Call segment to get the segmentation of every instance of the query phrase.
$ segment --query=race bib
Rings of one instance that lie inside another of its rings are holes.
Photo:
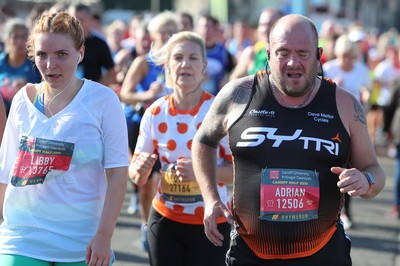
[[[175,164],[170,164],[163,167],[161,172],[162,174],[161,180],[162,196],[165,200],[178,203],[193,203],[203,201],[198,183],[194,181],[182,181],[178,179],[180,178],[176,175],[175,168]]]
[[[42,184],[49,173],[56,170],[61,171],[66,171],[69,169],[74,148],[74,143],[24,136],[21,137],[18,155],[15,162],[11,182],[12,185],[17,186],[24,186],[29,185]]]
[[[260,219],[270,221],[293,222],[306,221],[318,218],[318,211],[320,194],[318,172],[299,169],[262,169],[260,199]]]

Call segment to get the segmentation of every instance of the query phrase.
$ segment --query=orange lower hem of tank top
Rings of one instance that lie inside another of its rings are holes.
[[[296,253],[297,254],[281,255],[267,255],[256,251],[251,248],[244,238],[243,239],[249,247],[259,258],[266,259],[293,259],[306,257],[310,256],[314,254],[323,248],[329,241],[336,231],[336,226],[332,226],[332,227],[329,231],[326,236],[323,240],[318,246],[313,249],[306,252]]]

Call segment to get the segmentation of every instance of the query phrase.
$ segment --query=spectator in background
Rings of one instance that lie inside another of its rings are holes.
[[[136,43],[136,30],[145,18],[144,17],[142,14],[135,14],[131,19],[129,23],[128,30],[128,37],[123,40],[122,39],[121,45],[125,48],[132,49],[135,47]]]
[[[135,28],[134,36],[128,37],[134,39],[135,45],[126,47],[122,45],[123,48],[116,53],[114,57],[114,61],[116,65],[117,77],[117,82],[122,85],[122,83],[129,68],[134,59],[138,56],[147,54],[150,50],[151,44],[151,39],[150,34],[147,28],[148,24],[147,19],[141,21]]]
[[[225,44],[218,41],[220,32],[219,25],[219,21],[214,17],[210,15],[202,15],[198,21],[197,30],[199,34],[203,37],[205,41],[208,65],[207,66],[207,75],[204,76],[203,85],[203,89],[211,94],[216,95],[222,87],[227,81],[227,77],[236,65],[236,60],[234,56],[227,51]]]
[[[336,58],[335,52],[334,52],[336,41],[344,32],[342,27],[335,20],[331,19],[327,19],[322,23],[321,28],[319,35],[318,45],[323,49],[323,52],[320,59],[321,63],[323,64],[328,61],[332,60]]]
[[[238,61],[241,54],[244,49],[249,46],[252,45],[252,41],[250,37],[250,28],[248,24],[245,20],[238,20],[233,23],[232,36],[232,38],[228,39],[225,44],[227,49],[231,54],[235,56],[236,60],[237,61]]]
[[[50,14],[62,12],[68,11],[69,5],[64,2],[57,2],[48,9],[48,13]]]
[[[358,55],[360,55],[359,46],[356,42],[351,41],[348,35],[341,35],[336,42],[335,49],[335,53],[336,59],[331,60],[322,65],[325,77],[332,79],[336,84],[351,93],[360,103],[365,105],[368,100],[369,93],[371,86],[371,81],[369,77],[369,70],[366,64],[365,65]],[[351,212],[351,198],[347,193],[343,196],[345,197],[344,206],[341,215],[341,219],[343,223],[344,229],[349,229],[353,224],[353,220]]]
[[[117,61],[117,55],[124,49],[122,45],[122,40],[124,39],[127,27],[123,21],[116,19],[105,28],[105,32],[106,40],[111,52],[112,57],[114,61],[115,66],[114,68],[116,72],[116,84],[109,84],[109,88],[110,86],[118,95],[119,93],[123,78],[120,72],[124,70],[122,64],[127,62],[123,62]]]
[[[194,29],[194,24],[193,17],[190,13],[186,12],[182,12],[180,13],[179,14],[179,31],[193,31]]]
[[[393,83],[400,75],[399,53],[398,49],[400,44],[397,30],[392,29],[380,35],[378,41],[377,48],[380,54],[382,54],[383,58],[376,66],[373,70],[374,84],[374,90],[372,96],[374,107],[370,112],[369,116],[370,132],[371,139],[374,141],[378,140],[382,138],[383,118],[383,110],[385,109],[389,102],[393,87]]]
[[[3,28],[2,36],[5,46],[4,52],[0,54],[0,76],[1,92],[5,106],[7,115],[8,115],[12,99],[17,92],[27,83],[36,83],[41,81],[40,73],[32,61],[28,59],[27,55],[26,44],[29,32],[24,20],[17,18],[12,18],[7,21]]]
[[[4,31],[3,30],[3,28],[7,20],[15,17],[16,15],[14,10],[7,5],[0,5],[0,32]],[[0,39],[0,52],[3,52],[4,50],[4,40],[2,39]],[[2,38],[1,34],[0,37],[1,38]]]
[[[338,85],[348,91],[358,100],[363,104],[366,104],[371,86],[371,82],[369,78],[369,71],[368,66],[359,59],[359,47],[357,43],[350,40],[349,35],[346,34],[339,37],[336,43],[334,52],[336,58],[323,64],[324,76],[331,79]]]
[[[1,98],[2,98],[0,95],[0,147],[2,142],[5,127],[7,118],[6,113],[4,102]]]
[[[387,105],[383,111],[383,116],[384,120],[383,126],[383,130],[386,134],[387,141],[390,145],[394,145],[395,149],[395,157],[394,176],[394,193],[393,198],[392,207],[388,214],[392,217],[397,217],[395,218],[400,219],[400,77],[394,80],[390,99]]]
[[[122,41],[125,37],[125,33],[127,29],[125,23],[121,20],[116,19],[118,20],[115,20],[110,24],[106,27],[105,31],[107,43],[109,46],[113,59],[115,59],[116,54],[123,49],[122,42]]]
[[[330,36],[329,36],[325,43],[323,47],[321,45],[321,47],[323,50],[323,52],[320,59],[321,64],[323,64],[331,60],[333,60],[336,58],[335,51],[335,47],[337,39],[341,36],[339,34],[335,34]]]
[[[271,9],[269,8],[262,11],[259,18],[257,30],[257,42],[253,45],[246,48],[242,53],[234,70],[228,79],[232,80],[252,74],[254,74],[258,71],[266,69],[267,63],[267,54],[266,50],[269,44],[269,34],[272,26],[279,18],[283,16],[282,12],[276,9]]]
[[[114,60],[116,65],[118,88],[114,88],[118,95],[119,94],[124,80],[128,70],[133,61],[139,56],[144,56],[150,51],[151,43],[151,39],[150,34],[147,28],[148,24],[147,18],[140,21],[139,25],[135,26],[135,32],[129,38],[133,39],[134,46],[127,46],[122,49],[114,56]],[[128,123],[129,128],[130,136],[129,140],[131,144],[130,146],[134,146],[136,139],[137,129],[140,118],[139,116],[134,116],[138,114],[127,105],[123,105],[125,106],[125,113],[129,122]],[[136,185],[132,183],[130,183],[132,187],[132,192],[130,202],[127,208],[127,212],[130,214],[134,214],[139,209],[138,200],[138,189]],[[137,119],[137,122],[131,121],[131,117],[135,117],[133,120]],[[134,22],[131,21],[131,28]],[[142,198],[146,195],[141,194]]]
[[[96,12],[97,13],[93,13],[92,16],[93,27],[92,31],[96,33],[94,34],[98,34],[104,39],[105,35],[104,37],[103,31],[102,18],[101,14]]]
[[[105,40],[98,36],[93,30],[93,20],[90,7],[83,4],[79,4],[70,7],[69,12],[79,20],[84,30],[85,36],[85,54],[80,64],[79,64],[77,73],[78,77],[92,80],[108,86],[116,83],[116,76],[115,65],[109,48]]]
[[[347,34],[350,41],[354,42],[358,45],[359,49],[358,48],[359,52],[358,59],[364,63],[367,63],[368,53],[369,48],[368,37],[367,31],[365,29],[362,25],[358,23],[354,23],[348,28],[348,32]]]
[[[378,139],[383,140],[382,136],[378,136],[378,132],[382,133],[383,123],[383,116],[381,108],[378,103],[378,101],[380,90],[380,83],[376,78],[375,80],[374,71],[375,69],[382,59],[382,56],[380,56],[376,47],[369,48],[367,65],[369,69],[369,75],[371,82],[371,88],[367,106],[367,126],[370,136],[371,140],[375,145]]]
[[[343,28],[333,19],[327,19],[323,21],[319,35],[318,46],[322,48],[323,52],[320,59],[321,63],[323,64],[328,61],[332,60],[336,58],[334,50],[335,48],[336,41],[344,32]]]
[[[152,52],[136,57],[129,68],[122,85],[120,93],[120,98],[123,103],[128,126],[129,147],[132,154],[135,149],[136,143],[139,133],[139,128],[143,113],[148,106],[161,96],[169,93],[165,81],[165,73],[163,67],[155,64],[152,58]],[[151,19],[147,27],[149,31],[152,41],[152,51],[156,51],[164,45],[172,35],[178,32],[178,19],[176,14],[169,11],[163,11]],[[147,236],[147,222],[152,200],[156,192],[156,186],[160,178],[160,163],[158,162],[153,169],[149,181],[139,189],[139,204],[142,223],[141,230],[142,234],[141,241],[142,249],[148,251]]]
[[[35,5],[30,11],[28,15],[27,15],[25,19],[25,23],[28,29],[30,29],[33,27],[35,22],[43,13],[48,12],[48,9],[43,5]]]

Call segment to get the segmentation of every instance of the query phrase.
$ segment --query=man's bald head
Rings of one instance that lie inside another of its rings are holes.
[[[282,17],[276,21],[276,23],[272,26],[269,38],[271,42],[272,36],[276,33],[282,34],[284,32],[289,32],[296,31],[300,30],[305,31],[310,34],[311,41],[315,42],[315,47],[318,47],[318,32],[313,22],[308,18],[302,15],[296,14],[291,14]]]

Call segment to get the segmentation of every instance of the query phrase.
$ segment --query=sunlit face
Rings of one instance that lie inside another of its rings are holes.
[[[83,46],[79,52],[75,49],[73,41],[70,36],[64,34],[44,33],[40,33],[35,35],[34,44],[34,55],[35,63],[39,70],[44,80],[53,88],[60,88],[62,89],[68,86],[72,80],[76,79],[76,69],[81,55],[83,55]]]
[[[343,53],[338,55],[338,59],[340,63],[341,68],[345,71],[349,71],[353,69],[355,63],[358,55],[352,52],[346,52],[348,53]]]
[[[84,31],[85,36],[88,36],[93,28],[93,18],[87,12],[83,11],[74,11],[72,15],[76,17],[79,21]]]
[[[138,29],[137,31],[136,29],[135,40],[136,49],[138,53],[139,54],[144,54],[149,52],[151,47],[151,38],[149,33],[143,29]]]
[[[120,29],[114,29],[109,35],[107,39],[110,43],[114,43],[118,45],[120,45],[122,40],[125,38],[125,34],[124,30]]]
[[[188,89],[190,90],[196,88],[201,83],[203,75],[203,68],[205,67],[205,63],[203,59],[201,51],[201,47],[197,43],[190,41],[183,41],[175,45],[171,52],[170,58],[168,62],[168,68],[172,83],[174,88]]]
[[[186,16],[180,16],[180,29],[178,30],[183,31],[189,31],[193,30],[193,26],[190,19]]]
[[[270,47],[270,57],[269,61],[272,77],[275,84],[289,96],[301,96],[306,94],[310,90],[317,73],[318,61],[316,56],[317,46],[315,38],[312,34],[310,27],[304,23],[291,24],[283,22],[278,25],[271,34]]]
[[[172,23],[167,23],[169,24],[164,25],[159,28],[157,32],[152,33],[151,36],[155,43],[162,45],[166,43],[173,34],[177,33],[178,30],[177,25],[176,25]]]
[[[28,30],[23,28],[15,28],[10,34],[8,38],[5,41],[6,47],[7,45],[7,50],[11,53],[15,53],[21,55],[25,55],[26,53],[26,43],[28,35]]]
[[[260,15],[257,30],[258,37],[260,41],[263,41],[268,44],[269,42],[269,37],[270,31],[274,23],[278,20],[279,16],[276,14],[272,12],[264,12]]]
[[[197,25],[197,30],[199,34],[203,37],[206,42],[210,42],[210,41],[214,40],[214,39],[216,32],[215,26],[212,21],[204,17],[201,17],[198,22]]]

